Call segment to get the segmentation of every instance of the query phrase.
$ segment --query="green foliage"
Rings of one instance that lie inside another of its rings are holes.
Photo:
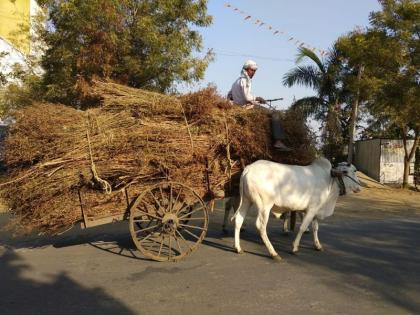
[[[300,85],[312,88],[316,91],[316,96],[302,98],[296,101],[292,104],[291,108],[301,111],[307,117],[312,117],[321,122],[323,126],[324,154],[331,159],[334,156],[341,155],[342,149],[343,139],[341,131],[341,115],[337,112],[340,108],[342,100],[342,91],[340,88],[340,73],[342,65],[335,50],[332,50],[328,58],[321,60],[312,50],[305,48],[300,48],[296,60],[297,65],[306,59],[312,63],[305,65],[300,65],[286,73],[283,78],[283,85],[290,87],[296,85]]]
[[[415,148],[419,141],[420,133],[420,2],[415,0],[380,0],[383,10],[370,13],[370,27],[364,31],[359,30],[348,34],[337,41],[336,47],[343,59],[346,71],[343,83],[348,90],[350,98],[354,98],[357,90],[374,120],[365,131],[364,136],[378,135],[387,136],[400,136],[405,140],[412,137],[416,142],[410,153],[405,146],[405,161],[404,184],[407,184],[408,170],[408,163],[414,155]],[[355,80],[357,71],[363,66],[364,72],[361,80]]]
[[[170,90],[176,82],[189,82],[201,79],[212,56],[210,51],[201,58],[194,52],[201,52],[203,40],[195,28],[209,26],[212,18],[206,14],[208,0],[107,0],[44,0],[38,2],[48,8],[50,13],[48,21],[49,26],[43,36],[48,47],[43,60],[45,70],[44,81],[47,99],[80,106],[80,94],[86,83],[94,77],[113,79],[131,86],[164,92]]]
[[[420,128],[420,29],[420,2],[413,0],[382,0],[381,3],[383,7],[383,11],[371,13],[370,19],[373,30],[385,36],[383,48],[388,54],[387,62],[388,66],[382,66],[382,73],[376,73],[376,76],[381,77],[383,81],[381,87],[375,95],[371,107],[372,113],[381,116],[387,116],[403,129],[409,127],[418,133]]]
[[[42,99],[42,94],[43,94],[40,76],[28,70],[25,65],[15,64],[12,68],[11,72],[7,74],[7,80],[13,80],[6,83],[2,88],[2,92],[0,96],[0,117],[5,117],[13,110],[30,104],[34,101]]]

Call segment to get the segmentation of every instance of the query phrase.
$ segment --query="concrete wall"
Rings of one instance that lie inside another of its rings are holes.
[[[355,147],[355,154],[354,163],[357,169],[364,173],[370,177],[378,181],[380,180],[380,147],[381,139],[373,139],[371,140],[357,141]]]
[[[17,35],[20,30],[22,26],[29,28],[30,22],[31,4],[31,0],[0,0],[0,37],[11,43],[19,50],[26,54],[29,52],[30,45],[29,38],[25,34],[21,34]]]
[[[404,150],[403,141],[401,140],[371,139],[373,140],[367,140],[357,141],[355,147],[355,153],[354,164],[358,169],[370,177],[382,183],[397,183],[399,184],[403,182],[404,162]],[[410,151],[414,142],[413,140],[408,140],[408,148]],[[413,176],[409,176],[409,183],[413,183]],[[411,169],[414,170],[414,159],[411,163]]]
[[[32,35],[36,32],[32,23],[35,16],[43,12],[35,0],[0,0],[0,52],[8,53],[4,57],[0,59],[0,71],[5,74],[10,73],[14,64],[17,63],[22,65],[26,70],[26,56],[31,55],[32,58],[40,58],[43,52],[43,48],[39,42],[31,41]],[[42,72],[40,67],[33,70],[40,75]],[[28,33],[23,32],[22,28],[23,24],[27,29]]]
[[[404,145],[402,140],[389,140],[381,139],[381,149],[380,172],[380,183],[403,183],[404,161]],[[413,139],[407,141],[408,146],[408,150],[410,151],[414,143]],[[411,184],[413,183],[413,176],[409,176],[408,182]],[[411,171],[414,167],[414,159],[411,163]]]
[[[13,65],[16,63],[20,64],[25,67],[25,57],[22,52],[14,48],[12,44],[0,37],[0,52],[3,52],[8,54],[0,59],[0,71],[5,74],[11,73]]]

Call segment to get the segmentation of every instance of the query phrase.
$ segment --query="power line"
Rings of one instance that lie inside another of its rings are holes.
[[[215,51],[217,55],[219,55],[231,57],[245,57],[258,59],[263,60],[279,61],[284,62],[292,62],[295,60],[284,58],[278,58],[274,57],[266,56],[253,55],[239,52],[228,51],[224,50],[214,49],[212,50]]]

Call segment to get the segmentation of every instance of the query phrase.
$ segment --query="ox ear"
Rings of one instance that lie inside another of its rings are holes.
[[[334,177],[341,177],[343,176],[343,172],[335,169],[331,169],[331,176]]]

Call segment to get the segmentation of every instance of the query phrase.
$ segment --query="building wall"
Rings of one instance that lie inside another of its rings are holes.
[[[402,140],[389,140],[381,139],[381,149],[380,172],[380,183],[403,183],[404,161],[404,145]],[[408,146],[408,150],[410,151],[414,143],[413,139],[407,141]],[[413,183],[413,176],[409,176],[408,182],[411,184]],[[411,164],[411,171],[414,167],[414,159]]]
[[[382,183],[393,184],[391,183],[399,184],[403,182],[404,166],[404,148],[402,140],[373,139],[371,140],[367,140],[357,141],[355,147],[355,153],[354,164],[359,170],[372,178]],[[414,140],[408,140],[408,148],[410,151],[414,143]],[[409,176],[408,183],[413,184],[413,176]],[[413,159],[410,170],[414,170],[414,165],[415,161]]]
[[[29,52],[30,46],[29,38],[24,34],[17,36],[15,33],[20,31],[22,26],[27,27],[29,30],[31,11],[31,0],[0,0],[0,36],[8,42],[13,44],[14,47],[19,50],[26,54]]]
[[[30,42],[29,32],[34,32],[33,28],[30,25],[31,18],[40,13],[41,13],[41,8],[37,5],[36,0],[0,0],[0,52],[4,52],[8,54],[0,59],[0,71],[5,74],[10,73],[14,64],[17,63],[21,64],[25,69],[26,65],[26,58],[29,53],[32,55],[32,61],[34,57],[39,58],[42,56],[42,49],[40,49],[39,44],[34,42]],[[27,33],[17,36],[14,33],[22,31],[22,24],[28,26]],[[42,71],[40,67],[33,70],[37,73],[41,73]],[[14,80],[9,78],[9,82]]]
[[[13,45],[0,37],[0,52],[4,52],[8,54],[0,59],[0,71],[5,74],[7,74],[12,71],[12,66],[16,63],[18,63],[24,65],[25,63],[25,57],[21,51],[13,47]]]
[[[374,139],[361,141],[356,142],[355,149],[355,154],[354,163],[357,169],[364,173],[370,177],[378,181],[380,180],[380,143],[381,139]]]

